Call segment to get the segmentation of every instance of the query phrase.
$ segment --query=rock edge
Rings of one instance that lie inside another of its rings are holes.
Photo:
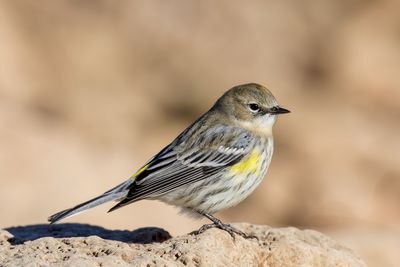
[[[257,236],[259,240],[251,239],[247,240],[237,236],[234,241],[230,235],[220,229],[211,229],[200,235],[193,235],[189,234],[172,238],[165,230],[158,228],[143,228],[133,231],[114,231],[95,226],[79,224],[35,225],[7,228],[0,231],[0,266],[115,266],[223,266],[317,266],[367,266],[364,262],[349,249],[330,238],[316,231],[310,230],[300,230],[296,228],[272,228],[268,226],[241,223],[234,226],[245,232]]]

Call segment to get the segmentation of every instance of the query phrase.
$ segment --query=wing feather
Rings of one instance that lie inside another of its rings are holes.
[[[254,141],[250,133],[241,128],[223,125],[220,125],[203,132],[199,135],[194,135],[190,136],[183,142],[179,137],[146,164],[146,169],[137,177],[131,187],[127,197],[120,202],[109,211],[111,211],[135,201],[142,199],[155,197],[169,192],[187,184],[194,183],[204,179],[215,177],[217,173],[228,166],[232,165],[245,156],[250,150]]]

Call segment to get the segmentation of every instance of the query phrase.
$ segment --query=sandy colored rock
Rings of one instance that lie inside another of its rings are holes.
[[[351,250],[339,244],[330,238],[318,232],[310,230],[301,230],[294,228],[272,228],[267,226],[243,224],[235,225],[246,232],[257,236],[260,240],[252,239],[248,240],[238,237],[234,240],[226,232],[216,229],[211,229],[200,235],[185,235],[172,238],[166,231],[158,228],[143,228],[133,231],[114,231],[95,226],[78,224],[62,224],[58,225],[37,225],[8,228],[0,231],[0,266],[133,266],[354,266],[367,266]]]

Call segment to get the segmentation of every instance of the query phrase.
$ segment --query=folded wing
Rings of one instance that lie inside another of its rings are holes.
[[[220,125],[209,129],[196,135],[186,136],[184,141],[179,137],[145,165],[137,176],[133,178],[134,180],[126,197],[113,207],[110,211],[114,210],[137,200],[155,197],[169,192],[185,185],[197,182],[201,180],[214,177],[219,172],[223,169],[234,164],[247,155],[250,150],[253,146],[254,139],[249,132],[240,128],[224,125]]]

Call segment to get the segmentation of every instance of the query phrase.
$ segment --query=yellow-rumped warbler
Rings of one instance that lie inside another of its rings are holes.
[[[217,100],[213,107],[198,119],[178,136],[175,140],[163,149],[126,181],[101,195],[93,199],[53,215],[48,219],[51,223],[112,200],[119,200],[117,204],[108,211],[112,211],[131,203],[145,199],[156,199],[182,208],[204,216],[214,223],[205,225],[196,232],[200,233],[214,226],[229,232],[234,238],[234,233],[247,237],[247,235],[229,225],[223,223],[212,215],[221,210],[234,206],[246,198],[259,184],[263,178],[271,161],[273,150],[272,128],[278,114],[290,112],[279,106],[276,100],[269,90],[259,84],[251,83],[233,87]]]

